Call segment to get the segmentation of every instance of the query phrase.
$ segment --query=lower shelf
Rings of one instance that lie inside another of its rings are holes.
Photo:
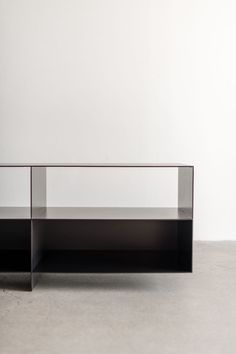
[[[94,273],[139,273],[162,272],[192,272],[191,259],[191,252],[163,251],[103,251],[83,250],[81,251],[48,251],[44,253],[44,255],[35,271],[37,272],[58,273],[85,273],[89,272]]]
[[[24,272],[28,273],[27,287],[31,289],[37,284],[39,273],[125,273],[192,272],[192,220],[79,220],[0,220],[0,272]]]

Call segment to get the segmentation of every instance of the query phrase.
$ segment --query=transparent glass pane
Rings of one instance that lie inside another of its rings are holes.
[[[0,219],[23,218],[30,218],[30,168],[26,167],[0,167]]]

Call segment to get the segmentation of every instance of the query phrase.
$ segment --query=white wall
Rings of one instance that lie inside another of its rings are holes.
[[[236,145],[235,140],[236,98],[236,49],[235,45],[236,31],[236,2],[231,0],[33,0],[0,0],[0,162],[185,162],[195,164],[195,238],[207,240],[236,239],[235,199],[236,195]]]

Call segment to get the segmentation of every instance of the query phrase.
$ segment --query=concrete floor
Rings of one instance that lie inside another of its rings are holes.
[[[11,289],[11,284],[6,275],[1,275],[0,284],[0,354],[68,353],[121,354],[159,354],[196,354],[236,354],[236,242],[194,242],[194,274],[114,275],[45,275],[32,293]]]

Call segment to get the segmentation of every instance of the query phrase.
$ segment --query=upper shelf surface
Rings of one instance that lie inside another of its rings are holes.
[[[139,220],[192,220],[192,210],[190,209],[167,208],[145,207],[49,207],[45,208],[39,208],[33,209],[33,219],[61,219],[63,220],[67,219],[90,220]]]
[[[158,168],[165,167],[193,167],[193,165],[190,165],[178,163],[24,163],[12,163],[6,164],[8,163],[2,164],[0,164],[0,167],[124,167],[128,168],[129,167],[160,167]]]
[[[46,208],[33,208],[33,219],[60,219],[64,220],[68,219],[89,220],[139,220],[192,220],[192,209],[175,208],[138,207],[48,207]],[[0,219],[30,219],[31,215],[29,207],[0,207]]]

